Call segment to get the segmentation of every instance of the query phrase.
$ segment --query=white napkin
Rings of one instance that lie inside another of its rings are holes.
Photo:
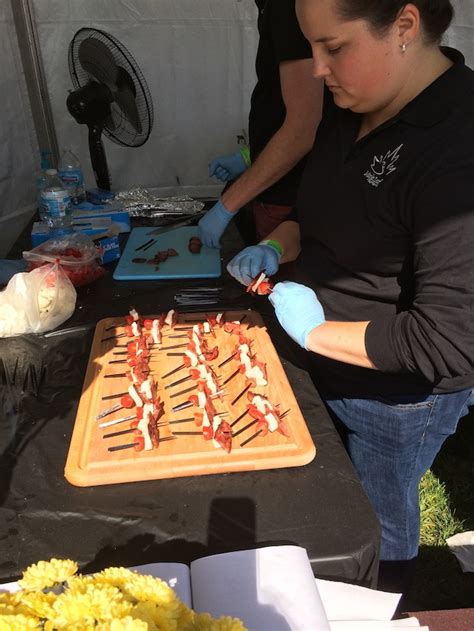
[[[474,531],[468,531],[456,534],[446,539],[446,542],[451,551],[456,557],[460,565],[463,572],[474,572]]]

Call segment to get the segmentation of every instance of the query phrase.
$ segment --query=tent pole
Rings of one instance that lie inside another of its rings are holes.
[[[33,8],[31,0],[11,0],[11,4],[17,37],[34,124],[41,153],[45,152],[50,154],[50,166],[57,167],[59,152],[56,133],[41,55]]]

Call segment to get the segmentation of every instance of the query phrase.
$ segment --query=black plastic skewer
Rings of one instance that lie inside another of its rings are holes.
[[[137,431],[133,428],[129,428],[129,429],[117,431],[105,434],[104,433],[102,437],[103,439],[122,435],[134,432]]]
[[[240,367],[239,367],[228,377],[222,382],[222,386],[226,384],[236,376],[240,373]]]
[[[127,373],[120,373],[116,374],[112,374],[104,375],[104,378],[111,378],[126,377],[127,375]],[[151,372],[149,371],[143,371],[143,374],[148,374]]]
[[[108,363],[110,364],[125,363],[127,363],[127,359],[120,359],[118,360],[112,360]]]
[[[178,385],[187,381],[191,379],[191,375],[189,375],[183,378],[166,385],[164,388],[164,389],[168,389]]]
[[[174,393],[170,395],[170,398],[175,398],[184,394],[192,391],[195,390],[196,386],[196,385],[191,386],[191,387],[181,391]]]
[[[238,351],[235,351],[235,352],[222,362],[219,364],[218,365],[219,368],[223,366],[233,359],[238,353]]]
[[[145,242],[135,249],[135,251],[143,250],[152,245],[157,240],[152,238]]]
[[[233,405],[240,399],[251,386],[250,382],[241,392],[231,403]]]
[[[129,394],[128,391],[126,392],[121,392],[121,393],[104,396],[103,395],[102,400],[108,400],[116,398],[119,398],[125,395]]]
[[[185,364],[182,364],[165,374],[160,377],[163,379],[164,379],[174,374],[182,369],[186,367]]]
[[[240,447],[243,447],[260,435],[262,432],[262,430],[258,430],[258,431],[241,443],[240,442]]]
[[[110,447],[108,449],[109,452],[113,452],[130,448],[134,447],[139,444],[136,442],[132,442],[134,443],[129,443],[127,444]]]
[[[239,354],[239,351],[237,350],[230,356],[225,360],[218,365],[219,368],[223,366],[230,361],[237,355]],[[250,341],[250,346],[252,345],[252,341]]]
[[[179,345],[174,345],[166,347],[162,347],[162,350],[170,350],[178,348],[183,348],[189,346],[186,344],[177,344]]]
[[[103,342],[114,339],[120,338],[126,336],[126,333],[121,333],[113,336],[111,336],[101,339],[101,342]]]
[[[233,437],[235,437],[242,433],[252,426],[258,422],[258,419],[255,419],[237,431],[238,432],[233,433]]]
[[[260,429],[240,444],[241,447],[245,446],[257,437],[262,433],[262,430]],[[280,418],[284,418],[290,411],[289,409],[281,415],[280,414]],[[233,435],[236,437],[237,433]]]
[[[170,353],[166,353],[166,356],[178,356],[182,357],[186,354],[182,352],[172,352]]]
[[[156,241],[157,240],[152,240],[152,243],[150,243],[144,247],[143,246],[143,251],[145,251],[149,249],[153,246],[155,245]]]
[[[182,410],[192,406],[194,404],[190,401],[186,401],[172,408],[172,412],[175,413]]]
[[[123,444],[125,445],[119,445],[111,447],[108,448],[108,451],[112,452],[126,449],[134,447],[139,443],[136,442],[132,442],[134,443]],[[174,436],[167,436],[169,437],[160,438],[158,442],[162,442],[176,439],[176,437]]]
[[[181,436],[198,435],[202,435],[202,431],[176,431],[172,433],[176,436],[183,435]]]
[[[170,424],[178,424],[186,422],[194,421],[196,419],[193,417],[189,417],[187,418],[174,420],[167,422]]]
[[[235,425],[250,412],[247,410],[245,410],[241,415],[230,424],[230,427],[232,427]]]

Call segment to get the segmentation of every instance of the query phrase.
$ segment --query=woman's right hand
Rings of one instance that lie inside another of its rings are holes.
[[[247,247],[238,254],[228,263],[227,268],[228,272],[242,284],[248,286],[253,279],[263,271],[269,276],[273,275],[278,271],[280,259],[280,255],[272,246],[259,244],[254,246]]]

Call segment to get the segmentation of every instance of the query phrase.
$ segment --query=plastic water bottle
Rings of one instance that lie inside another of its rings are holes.
[[[86,200],[83,174],[80,162],[76,155],[70,150],[63,151],[63,153],[59,162],[58,169],[59,176],[63,182],[67,187],[69,191],[72,204],[76,205]]]
[[[45,222],[47,217],[47,213],[41,201],[41,194],[46,184],[47,179],[46,174],[46,170],[50,168],[49,152],[42,152],[40,169],[35,175],[35,183],[37,195],[37,205],[41,221]]]
[[[57,236],[73,232],[72,226],[71,203],[68,190],[59,177],[57,169],[47,169],[45,173],[46,181],[41,193],[41,204],[43,212],[51,233]]]

